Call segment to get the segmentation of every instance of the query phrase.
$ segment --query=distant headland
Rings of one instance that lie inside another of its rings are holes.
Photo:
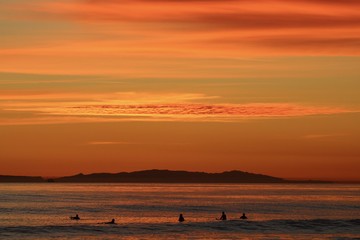
[[[314,180],[300,181],[288,180],[276,177],[260,174],[251,173],[237,170],[227,171],[220,173],[192,172],[184,171],[162,170],[154,169],[152,170],[137,171],[131,172],[109,173],[79,174],[71,176],[61,177],[48,179],[41,177],[9,176],[0,175],[0,183],[3,182],[28,182],[32,183],[37,182],[48,182],[71,183],[330,183],[323,181],[312,181]]]

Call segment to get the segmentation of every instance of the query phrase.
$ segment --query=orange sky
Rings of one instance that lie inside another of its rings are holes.
[[[341,180],[360,180],[360,128],[358,123],[360,115],[360,70],[360,2],[356,0],[251,0],[58,0],[22,0],[0,1],[0,174],[58,176],[78,173],[130,171],[144,169],[160,168],[216,172],[236,169],[288,178],[303,178]]]

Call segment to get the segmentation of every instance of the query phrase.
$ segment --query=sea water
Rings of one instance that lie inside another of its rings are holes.
[[[109,184],[45,183],[9,184],[2,183],[0,187],[0,239],[145,239],[353,239],[360,238],[360,185],[332,184]],[[228,221],[216,221],[223,210],[227,213]],[[182,223],[177,222],[180,212],[184,215],[186,221]],[[117,225],[100,224],[116,218]],[[78,213],[82,220],[76,221],[68,218]],[[248,220],[241,220],[240,217],[243,212],[248,216]]]

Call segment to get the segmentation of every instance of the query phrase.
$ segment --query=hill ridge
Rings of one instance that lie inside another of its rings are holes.
[[[0,175],[0,183],[25,183],[54,182],[65,183],[69,182],[78,183],[332,183],[328,181],[308,180],[288,180],[272,176],[261,174],[237,170],[230,170],[218,173],[212,173],[197,171],[176,170],[162,169],[150,169],[146,170],[141,170],[129,172],[108,173],[104,172],[100,173],[93,173],[87,174],[79,173],[74,175],[61,177],[51,178],[24,176],[20,176]]]

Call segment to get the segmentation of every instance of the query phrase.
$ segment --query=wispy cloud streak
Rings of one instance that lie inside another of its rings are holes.
[[[175,78],[244,77],[245,73],[239,69],[243,67],[251,68],[255,65],[238,61],[239,59],[281,56],[360,56],[360,3],[353,1],[322,1],[298,0],[294,1],[274,0],[256,0],[252,1],[228,0],[223,1],[209,0],[131,0],[117,0],[94,1],[78,0],[68,1],[64,0],[54,1],[36,0],[38,1],[20,1],[10,2],[3,6],[0,12],[2,26],[8,26],[16,32],[4,31],[0,44],[0,71],[11,72],[58,74],[114,75],[123,77],[142,78],[152,77]],[[36,28],[37,32],[29,32],[29,26]],[[19,22],[22,28],[15,28]]]
[[[182,104],[154,104],[132,105],[93,105],[79,106],[60,108],[62,107],[38,109],[48,114],[75,116],[82,116],[127,117],[147,117],[152,120],[156,119],[160,121],[164,118],[170,118],[174,120],[188,120],[192,121],[196,120],[207,121],[220,120],[229,121],[236,121],[249,118],[262,118],[293,117],[316,115],[321,115],[345,113],[353,112],[350,110],[339,108],[322,107],[306,106],[294,104],[269,103],[265,104],[257,103],[253,104]]]
[[[213,121],[228,122],[234,122],[246,119],[277,118],[292,117],[301,117],[315,115],[325,115],[357,112],[356,110],[330,106],[319,106],[290,103],[249,103],[245,104],[233,103],[221,103],[221,98],[217,96],[209,96],[204,94],[194,93],[162,93],[120,92],[104,94],[46,93],[27,93],[29,94],[9,93],[5,93],[0,98],[0,108],[7,112],[9,116],[16,115],[11,113],[17,112],[25,115],[16,119],[3,119],[3,124],[8,124],[12,121],[22,124],[28,123],[33,124],[37,121],[41,124],[47,121],[55,123],[82,122],[134,121],[201,121],[209,122]]]
[[[334,6],[332,3],[328,4],[324,1],[291,1],[293,2],[269,0],[271,1],[256,0],[254,1],[144,1],[92,1],[86,2],[76,1],[71,3],[57,2],[40,5],[34,10],[39,16],[66,19],[74,21],[113,22],[111,21],[141,23],[153,23],[180,24],[193,25],[190,27],[204,30],[231,29],[293,28],[320,28],[324,27],[331,28],[349,26],[360,26],[360,18],[356,11],[360,4],[338,4]]]
[[[91,141],[93,142],[88,142],[87,145],[126,145],[139,144],[137,143],[131,142],[119,141]]]

